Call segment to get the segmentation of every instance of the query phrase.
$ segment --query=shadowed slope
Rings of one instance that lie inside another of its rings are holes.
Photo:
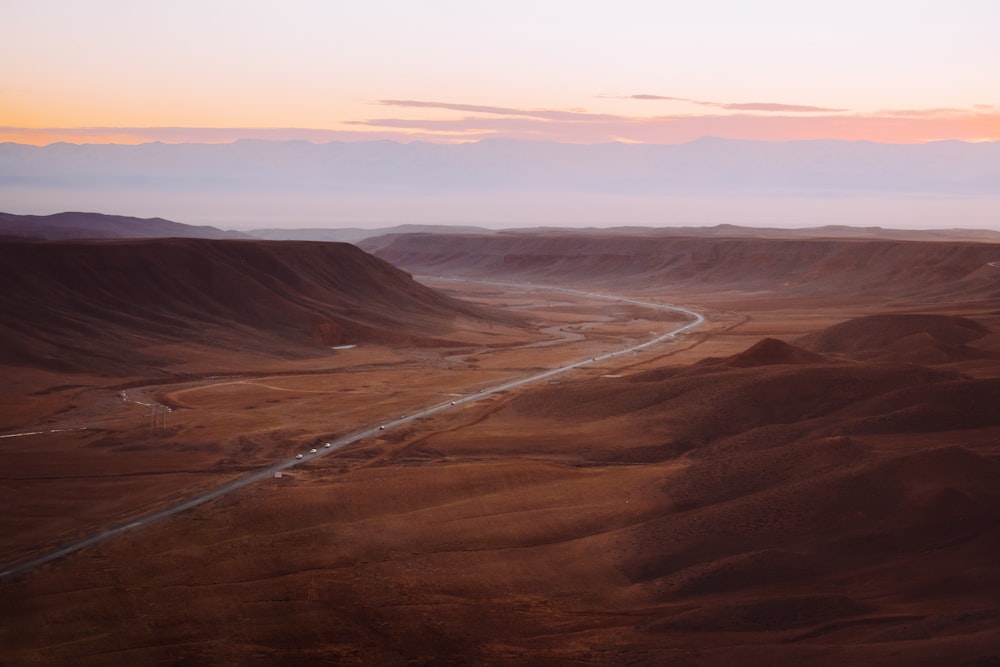
[[[279,355],[299,355],[319,347],[366,342],[403,342],[422,345],[447,336],[455,317],[497,318],[501,315],[444,296],[413,281],[410,276],[348,244],[328,243],[225,241],[170,239],[154,240],[0,244],[0,278],[6,287],[0,294],[0,337],[4,363],[44,364],[62,368],[97,367],[109,372],[131,363],[149,363],[156,360],[142,349],[159,343],[180,341],[210,346],[239,347]]]
[[[893,357],[902,361],[946,361],[986,355],[966,346],[990,334],[990,329],[975,321],[964,317],[926,314],[880,314],[848,320],[799,339],[798,344],[816,352],[840,354],[857,359]]]

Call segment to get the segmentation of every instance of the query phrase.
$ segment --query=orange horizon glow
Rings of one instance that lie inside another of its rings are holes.
[[[383,118],[354,121],[337,128],[253,127],[102,127],[54,128],[0,127],[0,141],[42,146],[60,142],[76,144],[209,143],[228,143],[242,139],[277,140],[303,140],[313,142],[384,140],[459,143],[494,138],[558,141],[568,143],[601,143],[610,142],[667,144],[683,143],[707,136],[741,140],[774,141],[824,140],[867,141],[878,143],[911,144],[950,140],[975,142],[1000,141],[1000,111],[991,107],[987,110],[909,111],[866,115],[858,114],[801,116],[768,114],[694,115],[659,117],[624,117],[579,113],[564,119],[552,112],[554,119],[525,117],[530,113],[511,110],[505,114],[464,114],[451,117],[413,118]]]

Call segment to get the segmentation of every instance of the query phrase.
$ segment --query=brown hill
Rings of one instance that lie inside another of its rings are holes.
[[[909,296],[929,298],[1000,298],[998,268],[989,265],[1000,257],[998,244],[966,242],[924,242],[854,239],[785,239],[666,237],[650,233],[623,235],[540,232],[506,232],[491,235],[429,234],[393,235],[364,240],[360,245],[377,256],[415,273],[490,277],[502,274],[508,279],[580,283],[597,286],[628,286],[644,289],[653,284],[697,293],[721,290],[771,291],[790,296],[863,297]]]
[[[796,365],[817,363],[821,363],[827,360],[823,355],[817,354],[774,338],[764,338],[746,350],[719,362],[725,365],[733,367],[745,367],[792,364]]]
[[[413,281],[407,274],[349,244],[327,243],[168,239],[0,244],[0,278],[6,287],[0,294],[0,361],[9,364],[40,364],[62,368],[96,368],[114,374],[133,364],[152,364],[160,358],[143,349],[167,342],[182,342],[213,347],[238,347],[274,355],[303,355],[324,347],[365,342],[405,342],[421,346],[447,336],[456,317],[500,317],[496,314],[442,295]]]
[[[964,317],[928,314],[880,314],[851,319],[798,339],[797,344],[815,352],[842,355],[857,359],[878,359],[927,363],[941,363],[988,357],[989,353],[966,345],[987,336],[992,330],[977,322]]]

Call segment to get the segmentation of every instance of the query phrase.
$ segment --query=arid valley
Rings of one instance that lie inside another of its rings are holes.
[[[837,230],[769,233],[721,228],[708,232],[653,230],[390,234],[350,244],[236,239],[9,240],[2,242],[0,437],[0,522],[0,664],[715,665],[998,665],[1000,654],[1000,243],[920,233],[906,239]],[[259,480],[174,514],[129,529],[135,521],[262,470]],[[116,534],[35,566],[19,565],[107,529]]]

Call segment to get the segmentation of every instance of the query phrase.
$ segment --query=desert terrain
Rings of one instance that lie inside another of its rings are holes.
[[[978,241],[801,236],[540,232],[389,235],[349,244],[182,239],[0,243],[2,359],[0,500],[4,505],[0,568],[16,564],[109,527],[121,525],[350,433],[370,429],[370,435],[204,504],[0,580],[0,662],[7,664],[349,664],[994,665],[1000,663],[1000,270],[1000,244]],[[622,352],[691,322],[689,315],[638,304],[681,305],[706,317],[705,323],[647,348]],[[491,386],[582,363],[544,380],[491,394]],[[449,408],[383,431],[377,427],[439,404]]]

